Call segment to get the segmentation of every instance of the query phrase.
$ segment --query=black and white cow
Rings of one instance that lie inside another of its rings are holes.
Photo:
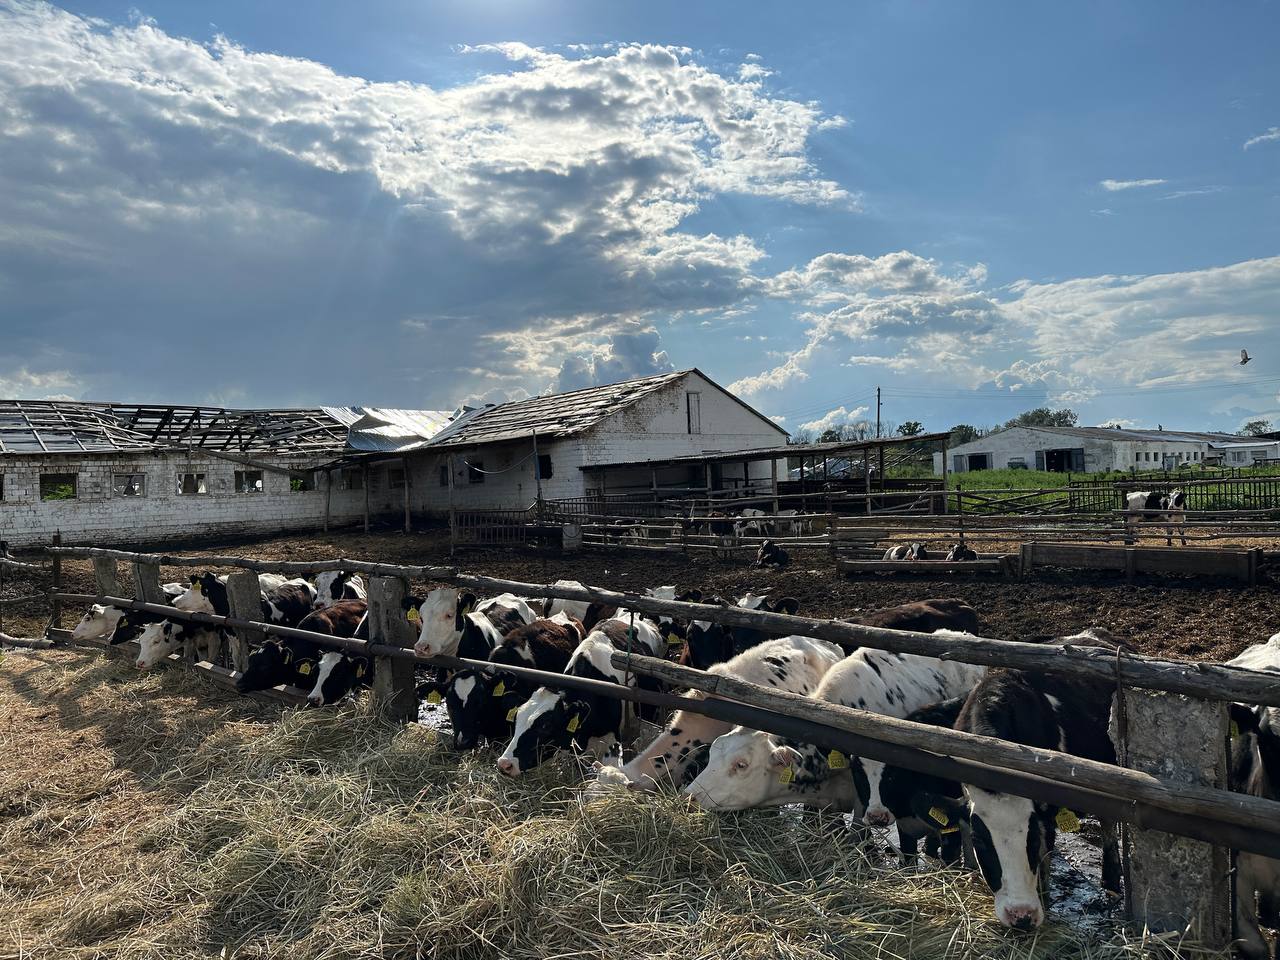
[[[765,640],[768,635],[759,629],[739,626],[729,627],[715,622],[694,620],[688,626],[684,650],[680,659],[680,664],[704,670],[716,663],[724,662]],[[737,601],[736,606],[746,609],[795,615],[800,607],[796,598],[786,597],[773,600],[766,596],[749,593]],[[727,606],[727,602],[718,598],[712,598],[706,602]]]
[[[775,566],[781,568],[787,566],[790,561],[789,554],[772,540],[767,540],[758,548],[755,563],[756,567]]]
[[[1240,954],[1248,960],[1271,960],[1273,955],[1261,930],[1261,922],[1273,927],[1280,926],[1280,861],[1240,850],[1236,855],[1236,905],[1235,910],[1237,943]],[[1233,788],[1254,797],[1280,801],[1280,722],[1275,713],[1261,713],[1251,710],[1232,710],[1236,726],[1231,744],[1232,759],[1231,780]]]
[[[975,561],[979,559],[978,554],[962,540],[954,544],[948,552],[945,559],[949,562],[964,562]]]
[[[882,561],[925,560],[930,559],[930,555],[922,543],[918,542],[913,542],[909,544],[899,544],[887,549],[882,557]]]
[[[311,641],[293,637],[281,639],[270,638],[250,653],[244,672],[238,675],[235,682],[237,691],[243,693],[268,689],[284,684],[307,690],[313,686],[321,649]]]
[[[264,621],[285,626],[296,626],[316,607],[317,591],[306,579],[296,578],[271,589],[262,591],[262,612]]]
[[[1134,491],[1125,495],[1125,523],[1127,539],[1132,542],[1135,537],[1138,522],[1163,522],[1166,527],[1166,543],[1171,546],[1174,526],[1178,527],[1182,545],[1186,546],[1186,493],[1178,487],[1167,493],[1156,491]]]
[[[668,651],[681,646],[686,640],[689,623],[685,618],[663,614],[656,618],[659,629],[666,642]],[[678,593],[674,585],[646,588],[645,595],[654,599],[695,603],[702,603],[702,591],[695,588]],[[584,623],[585,627],[590,630],[592,626]]]
[[[307,698],[310,705],[319,706],[335,703],[356,690],[371,685],[373,673],[372,662],[367,658],[335,651],[322,653],[315,669],[315,682]],[[335,607],[340,606],[344,603],[359,603],[363,601],[340,601]]]
[[[209,626],[181,621],[161,620],[146,625],[138,637],[139,651],[135,664],[138,670],[148,670],[170,656],[183,650],[188,643],[194,643],[201,659],[213,661],[221,648],[225,632]]]
[[[517,711],[513,736],[497,763],[500,772],[514,778],[531,769],[558,750],[571,749],[578,751],[606,748],[619,740],[624,716],[622,700],[593,694],[539,687]],[[610,659],[615,651],[630,649],[641,655],[659,656],[664,643],[655,624],[637,617],[634,622],[635,637],[629,636],[632,626],[629,619],[615,618],[599,624],[574,651],[564,674],[632,686],[637,686],[637,676],[614,667]]]
[[[449,587],[441,587],[430,591],[419,608],[420,633],[414,649],[418,657],[458,656],[476,659],[487,659],[489,653],[509,630],[537,619],[535,612],[524,599],[510,593],[478,602],[474,594]],[[464,632],[468,641],[463,648]],[[477,619],[472,614],[484,614]]]
[[[78,640],[107,639],[113,646],[136,639],[146,625],[164,619],[161,615],[130,609],[121,609],[110,605],[93,604],[72,630],[72,638]],[[166,603],[171,604],[187,590],[186,586],[175,582],[162,585]]]
[[[315,577],[315,609],[323,609],[341,601],[354,600],[367,600],[367,594],[364,582],[360,575],[346,571],[325,571]]]
[[[954,727],[960,731],[1063,752],[1106,763],[1115,763],[1114,747],[1107,731],[1115,684],[1014,670],[999,670],[988,673],[970,693]],[[1060,808],[1017,796],[985,790],[966,784],[961,803],[944,797],[925,797],[929,806],[949,811],[951,818],[967,817],[971,826],[973,846],[983,876],[994,893],[996,918],[1004,925],[1021,930],[1036,929],[1044,920],[1043,894],[1047,892],[1049,861],[1055,842]],[[1113,824],[1103,823],[1103,887],[1110,892],[1119,892],[1119,851]],[[1116,644],[1104,630],[1094,630],[1059,642],[1115,648]]]
[[[173,601],[174,608],[186,612],[201,612],[223,616],[230,616],[230,607],[227,589],[227,575],[218,576],[208,572],[190,577],[190,586],[184,593]],[[287,582],[287,578],[274,574],[260,574],[258,578],[261,593],[264,597]]]
[[[792,636],[766,640],[729,660],[709,667],[708,673],[734,677],[787,692],[807,695],[816,690],[824,675],[844,657],[844,652],[834,644],[813,638]],[[686,711],[676,711],[659,736],[621,769],[631,789],[655,789],[661,781],[679,787],[684,785],[688,772],[700,766],[712,742],[733,727],[729,722]],[[689,691],[685,695],[698,700],[709,696],[700,691]]]
[[[823,806],[848,795],[858,812],[882,810],[879,789],[884,763],[863,758],[849,758],[835,751],[823,752],[813,745],[784,740],[770,734],[736,728],[713,742],[707,767],[685,790],[697,803],[711,810],[734,810],[799,802],[816,802]],[[813,696],[832,703],[901,718],[911,711],[940,700],[967,694],[986,671],[985,667],[934,658],[862,648],[849,655],[826,673]],[[939,635],[961,636],[949,631],[938,631]]]

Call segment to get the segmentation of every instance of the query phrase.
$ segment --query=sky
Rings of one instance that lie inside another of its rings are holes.
[[[817,430],[872,416],[878,386],[886,422],[993,425],[1036,405],[1071,406],[1085,423],[1231,430],[1252,419],[1280,416],[1280,4],[853,2],[785,4],[490,0],[342,3],[0,2],[0,396],[264,406],[361,404],[445,410],[696,366],[789,430]]]

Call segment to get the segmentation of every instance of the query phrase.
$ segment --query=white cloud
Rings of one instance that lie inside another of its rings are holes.
[[[863,421],[864,416],[869,410],[869,406],[858,406],[850,410],[841,405],[827,413],[821,418],[801,424],[801,429],[818,434],[834,428]]]
[[[52,370],[34,371],[24,366],[0,373],[0,398],[56,400],[77,399],[67,392],[77,388],[77,379],[69,370]]]
[[[583,350],[565,358],[555,379],[548,388],[548,392],[557,392],[644,377],[672,371],[674,368],[666,352],[661,349],[657,331],[650,328],[633,332],[615,333],[603,347]]]
[[[1098,183],[1105,190],[1111,192],[1161,185],[1167,183],[1167,179],[1150,178],[1146,179],[1125,180],[1105,179]]]
[[[1163,196],[1162,199],[1167,200],[1173,200],[1196,196],[1210,195],[1222,192],[1227,188],[1218,184],[1199,188],[1192,188],[1174,191]]]
[[[1257,145],[1272,142],[1280,141],[1280,127],[1271,127],[1265,132],[1261,134],[1250,138],[1244,142],[1243,149],[1247,150]]]

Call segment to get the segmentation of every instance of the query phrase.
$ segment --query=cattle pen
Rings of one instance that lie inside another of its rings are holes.
[[[470,575],[451,567],[395,565],[343,559],[317,562],[260,561],[238,556],[184,557],[71,547],[49,549],[55,566],[68,557],[92,559],[96,582],[95,594],[66,593],[55,583],[51,597],[55,603],[101,602],[236,629],[228,668],[176,656],[170,662],[227,689],[254,638],[298,632],[260,621],[253,574],[267,572],[295,575],[347,569],[372,577],[370,642],[310,634],[307,638],[324,647],[371,656],[374,664],[372,699],[382,714],[403,721],[416,717],[413,665],[486,668],[482,661],[417,658],[402,620],[385,612],[396,609],[409,580],[423,580],[479,590],[610,603],[643,613],[677,615],[760,629],[770,634],[815,636],[849,648],[860,646],[1112,681],[1132,722],[1138,722],[1151,699],[1178,702],[1184,721],[1166,732],[1162,750],[1175,757],[1185,746],[1227,741],[1225,703],[1233,700],[1280,706],[1279,682],[1237,668],[1179,663],[1077,647],[1051,651],[1037,645],[979,638],[940,640],[932,635],[880,630],[841,622],[669,601],[597,587],[574,588]],[[635,655],[618,654],[618,667],[661,679],[677,689],[705,690],[715,698],[703,700],[524,670],[531,681],[699,713],[812,742],[820,746],[1096,814],[1132,825],[1129,847],[1129,915],[1158,929],[1194,927],[1207,940],[1221,939],[1229,892],[1226,872],[1218,870],[1227,847],[1280,857],[1280,805],[1220,790],[1217,771],[1176,771],[1178,783],[1161,768],[1127,770],[829,705]],[[160,566],[232,568],[231,618],[185,613],[157,604]],[[1195,903],[1169,904],[1187,887],[1187,863],[1198,864]],[[1177,835],[1192,841],[1171,855],[1166,842],[1148,842],[1151,830]],[[121,589],[120,562],[131,565],[134,586],[132,598]],[[298,692],[283,687],[265,695],[290,704],[301,701]],[[1178,884],[1166,882],[1174,860],[1182,874]],[[60,641],[69,638],[57,623],[49,634]]]

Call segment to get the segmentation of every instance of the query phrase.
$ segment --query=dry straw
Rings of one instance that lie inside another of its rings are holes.
[[[774,960],[778,958],[1131,958],[1172,954],[1170,940],[1096,939],[1079,928],[1051,924],[1033,940],[1010,935],[991,920],[991,900],[981,883],[957,872],[894,870],[864,852],[836,818],[788,810],[718,816],[690,808],[672,796],[581,796],[573,763],[553,763],[514,783],[497,775],[490,752],[457,755],[432,730],[388,725],[362,707],[253,715],[244,705],[175,672],[143,676],[79,653],[44,652],[10,658],[0,669],[0,708],[28,727],[29,749],[0,752],[0,910],[0,957],[236,958],[638,958]]]

